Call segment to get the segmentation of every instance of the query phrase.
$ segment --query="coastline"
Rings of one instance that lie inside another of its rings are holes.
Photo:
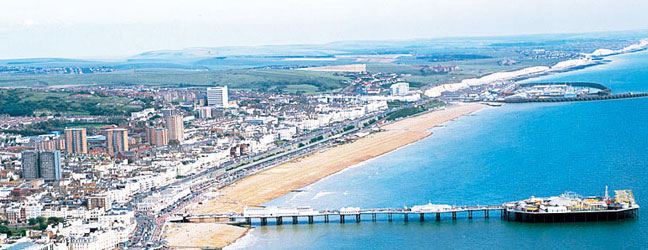
[[[570,59],[559,62],[551,66],[534,66],[511,71],[502,71],[493,73],[476,78],[465,79],[460,82],[440,85],[427,89],[424,94],[429,97],[439,97],[444,91],[456,91],[476,86],[486,85],[506,81],[519,81],[526,80],[558,73],[570,72],[599,65],[606,64],[610,62],[606,57],[637,52],[648,49],[648,39],[642,39],[639,43],[630,45],[622,49],[616,50],[599,49],[592,53],[583,53],[584,58],[576,59]]]
[[[428,130],[452,120],[479,111],[489,106],[477,103],[462,103],[449,108],[403,119],[383,127],[384,131],[370,135],[351,143],[338,146],[267,169],[238,181],[216,192],[206,194],[207,198],[202,205],[192,204],[187,207],[194,214],[206,214],[220,212],[241,212],[245,206],[258,206],[314,183],[332,175],[340,173],[347,169],[369,160],[396,150],[433,135]],[[499,72],[477,79],[466,79],[473,82],[465,82],[453,84],[442,85],[445,92],[446,87],[456,87],[460,88],[492,83],[497,81],[510,80],[519,81],[559,73],[571,72],[610,62],[606,57],[642,51],[647,48],[636,49],[603,55],[596,55],[598,60],[593,61],[589,59],[578,62],[571,60],[560,62],[552,67],[531,67],[512,72]],[[209,230],[209,237],[219,244],[208,245],[208,247],[225,248],[251,232],[248,228],[243,228],[235,226],[223,225],[219,231]],[[224,233],[220,230],[232,231],[228,227],[240,228],[244,232],[237,237]],[[194,232],[188,229],[192,233],[204,234],[208,232]],[[642,45],[647,47],[648,43],[642,41]],[[429,94],[429,90],[424,93],[428,96],[435,97]],[[190,241],[187,237],[182,242]],[[353,155],[360,151],[361,155]],[[301,163],[307,167],[300,167]]]
[[[479,103],[461,103],[444,109],[430,112],[397,121],[382,127],[383,131],[371,134],[354,142],[333,147],[321,152],[270,168],[242,179],[220,190],[205,194],[205,200],[200,204],[191,204],[186,209],[194,214],[208,214],[220,212],[242,212],[245,206],[258,206],[316,182],[322,179],[369,160],[393,151],[433,135],[429,130],[437,126],[488,107]],[[208,246],[222,248],[236,241],[244,235],[247,229],[236,226],[223,225],[211,230],[202,230],[194,229],[190,226],[183,228],[187,231],[180,233],[165,233],[170,247],[174,247],[174,243],[183,242],[183,249],[193,245],[197,248]],[[203,240],[207,237],[185,237],[194,234],[209,235],[210,241]],[[243,234],[225,232],[245,230]]]

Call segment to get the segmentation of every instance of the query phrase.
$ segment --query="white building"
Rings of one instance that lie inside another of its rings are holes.
[[[82,235],[75,236],[70,238],[69,243],[70,250],[101,250],[116,249],[118,242],[118,237],[116,237],[116,232],[111,230],[101,231],[97,231],[90,233],[88,228],[88,231]]]
[[[408,95],[409,91],[409,83],[405,82],[399,82],[390,86],[390,95],[397,96],[401,96]]]
[[[207,88],[207,98],[208,106],[210,106],[222,108],[227,108],[228,104],[228,90],[227,86],[223,86],[225,87],[219,87]]]
[[[213,118],[212,117],[212,111],[211,107],[200,107],[199,110],[199,118],[204,120],[205,119]]]
[[[168,189],[162,192],[155,193],[152,195],[145,198],[137,204],[138,209],[141,210],[152,211],[153,213],[157,213],[171,205],[182,198],[189,195],[191,193],[190,189],[186,188],[177,187]]]
[[[132,112],[131,114],[131,118],[134,119],[140,119],[145,118],[150,114],[154,113],[155,111],[155,109],[153,108],[149,108],[138,112]]]
[[[290,127],[286,128],[282,128],[277,130],[278,139],[281,140],[292,140],[294,135],[297,133],[297,128],[295,127]]]

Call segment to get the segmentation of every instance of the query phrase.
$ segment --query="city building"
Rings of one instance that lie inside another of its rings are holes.
[[[110,210],[112,207],[112,200],[109,194],[105,193],[101,193],[103,194],[98,194],[88,197],[86,207],[87,205],[88,210],[91,210],[96,208],[100,208],[106,211]]]
[[[224,87],[219,87],[207,88],[207,98],[208,106],[210,106],[222,108],[226,108],[228,105],[228,90],[227,86],[222,86]]]
[[[55,150],[49,151],[30,151],[22,151],[22,162],[23,178],[26,180],[32,180],[42,178],[46,181],[54,181],[62,179],[62,171],[60,161],[60,151]]]
[[[22,165],[23,179],[27,180],[31,180],[38,179],[40,174],[39,167],[38,151],[33,151],[29,150],[31,151],[23,151],[22,154]]]
[[[405,82],[397,82],[399,83],[392,84],[390,87],[390,95],[397,96],[399,96],[408,95],[409,91],[409,83]]]
[[[118,152],[127,151],[129,150],[128,139],[128,130],[124,128],[112,128],[106,130],[106,145],[108,154],[112,156],[116,155]]]
[[[71,154],[87,154],[87,133],[85,128],[66,128],[64,132],[65,136],[65,147],[66,153]]]
[[[164,128],[160,128],[150,127],[148,128],[147,129],[147,141],[148,141],[150,145],[161,146],[169,145],[168,144],[169,138],[168,133],[168,129]]]
[[[199,118],[205,120],[203,119],[208,119],[212,117],[211,107],[200,107],[199,110]]]
[[[166,126],[168,130],[168,139],[170,140],[174,140],[178,142],[182,142],[184,139],[184,131],[183,116],[179,115],[174,115],[166,118]]]

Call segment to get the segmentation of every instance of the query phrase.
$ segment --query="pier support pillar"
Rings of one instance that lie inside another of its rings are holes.
[[[436,221],[440,221],[441,218],[440,213],[436,213]]]
[[[361,220],[361,215],[360,214],[356,214],[356,223],[359,223]]]
[[[281,225],[283,222],[283,221],[282,217],[276,217],[276,223],[277,225]]]
[[[340,217],[340,223],[345,223],[345,216],[341,214]]]
[[[329,215],[325,215],[324,218],[324,222],[327,223],[329,222]]]
[[[313,223],[314,219],[313,221],[313,216],[308,216],[308,222],[309,224],[313,224]]]
[[[261,225],[263,226],[267,225],[267,218],[261,218]]]
[[[468,219],[472,219],[472,210],[468,210]]]
[[[388,213],[388,221],[391,222],[392,222],[392,213]]]
[[[484,210],[484,216],[485,218],[489,218],[489,210]]]
[[[374,212],[372,215],[372,221],[375,222],[376,222],[376,215]]]
[[[455,220],[456,220],[456,212],[452,212],[452,219]]]
[[[404,222],[408,222],[409,218],[408,219],[408,214],[406,213],[402,214],[404,215]]]
[[[419,216],[420,214],[420,222],[424,222],[425,218],[424,220],[424,213],[420,213]]]
[[[298,224],[298,217],[296,216],[292,216],[292,223],[294,224]]]
[[[250,217],[246,217],[245,220],[246,224],[251,225],[251,218]]]

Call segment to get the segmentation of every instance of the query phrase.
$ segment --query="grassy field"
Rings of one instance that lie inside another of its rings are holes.
[[[137,85],[141,84],[146,85],[175,86],[183,87],[198,86],[228,85],[231,89],[264,89],[269,90],[275,88],[281,89],[285,88],[289,91],[303,91],[307,92],[320,91],[329,91],[343,87],[347,78],[328,72],[316,72],[289,70],[262,69],[215,71],[196,71],[165,69],[154,70],[148,69],[135,71],[124,71],[109,73],[74,75],[30,75],[0,76],[0,87],[26,87],[30,86],[45,87],[80,85]]]
[[[513,65],[501,65],[497,62],[506,59],[505,57],[493,57],[493,58],[469,60],[442,62],[437,65],[450,66],[458,66],[461,70],[449,73],[429,74],[423,74],[420,69],[420,65],[392,64],[372,64],[368,66],[368,70],[374,72],[389,72],[405,74],[412,74],[404,79],[409,82],[412,88],[419,88],[428,85],[434,85],[459,82],[464,79],[475,78],[501,71],[512,71],[534,66],[551,66],[561,60],[546,60],[541,59],[527,60],[521,60],[517,63]]]
[[[27,89],[0,89],[0,113],[5,113],[14,116],[34,115],[47,114],[54,115],[58,114],[87,115],[127,115],[132,111],[140,110],[143,107],[129,104],[133,99],[125,97],[90,95],[82,94],[66,91],[38,91]]]
[[[386,118],[386,120],[392,121],[397,119],[406,117],[414,115],[430,110],[434,108],[440,107],[445,105],[446,104],[440,101],[433,100],[423,104],[398,110],[388,114]]]

